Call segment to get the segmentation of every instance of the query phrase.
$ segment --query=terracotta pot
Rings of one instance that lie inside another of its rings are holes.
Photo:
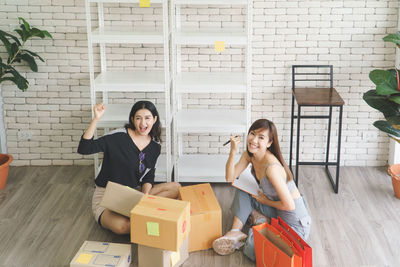
[[[6,154],[0,154],[0,190],[4,188],[6,184],[7,178],[8,176],[9,166],[13,159],[12,155]]]
[[[395,196],[400,199],[400,164],[395,164],[390,166],[389,165],[388,172],[392,178],[392,183],[394,191]]]

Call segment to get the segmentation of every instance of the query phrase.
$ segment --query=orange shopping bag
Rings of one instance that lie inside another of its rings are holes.
[[[273,226],[292,242],[293,242],[293,246],[299,251],[302,258],[302,267],[312,267],[312,249],[298,234],[279,217],[277,218],[279,219],[271,218],[271,225]]]
[[[256,263],[257,267],[302,267],[302,259],[300,253],[296,248],[292,246],[292,242],[291,242],[276,229],[268,223],[264,223],[256,226],[253,226],[254,242],[256,258]]]

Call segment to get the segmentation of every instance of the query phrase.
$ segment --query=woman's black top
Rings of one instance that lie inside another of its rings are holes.
[[[128,134],[127,129],[122,129],[113,132],[113,133],[105,135],[95,140],[93,139],[84,139],[82,135],[78,148],[78,153],[85,155],[92,154],[100,152],[104,152],[103,162],[99,173],[95,180],[95,184],[101,187],[105,187],[108,181],[114,182],[134,188],[145,183],[154,184],[155,166],[161,150],[161,145],[153,139],[141,152]],[[139,156],[140,152],[146,153],[143,162],[145,166],[145,170],[141,173],[139,171]]]

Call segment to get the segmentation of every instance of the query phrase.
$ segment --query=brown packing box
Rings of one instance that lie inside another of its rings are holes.
[[[187,260],[189,256],[188,245],[188,238],[185,238],[185,240],[178,252],[171,251],[140,245],[138,245],[138,267],[176,267],[180,266]]]
[[[219,237],[222,236],[222,215],[220,206],[209,183],[201,184],[190,186],[181,187],[179,190],[179,195],[180,199],[190,202],[191,208],[191,231],[189,235],[189,252],[190,252],[212,248],[212,242]]]
[[[144,194],[139,191],[123,185],[109,181],[107,184],[106,189],[101,202],[100,205],[101,206],[120,214],[121,214],[129,218],[131,209],[140,201]]]
[[[190,230],[190,203],[186,201],[182,201],[149,195],[145,195],[135,207],[131,211],[130,221],[131,223],[131,242],[147,246],[173,251],[178,251],[182,245]]]

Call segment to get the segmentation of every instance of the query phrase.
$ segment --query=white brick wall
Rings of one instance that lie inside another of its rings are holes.
[[[373,87],[367,75],[374,68],[393,68],[395,50],[393,45],[381,41],[382,37],[397,30],[398,0],[333,1],[315,0],[308,1],[254,0],[253,40],[252,119],[267,118],[275,122],[278,128],[283,153],[287,159],[290,127],[291,83],[291,64],[334,64],[334,85],[345,100],[343,119],[341,162],[345,165],[378,166],[387,164],[388,138],[373,127],[372,122],[380,117],[379,113],[367,106],[362,99],[362,94]],[[83,0],[0,0],[0,29],[8,31],[18,24],[17,17],[22,16],[32,25],[50,31],[55,40],[33,40],[27,46],[47,60],[39,63],[39,73],[30,73],[26,67],[20,67],[30,82],[28,92],[21,92],[14,86],[3,83],[3,92],[8,149],[15,159],[12,165],[51,165],[92,164],[91,157],[77,155],[76,150],[81,134],[90,121],[90,107],[85,9]],[[215,55],[211,47],[187,47],[182,48],[182,70],[223,71],[241,71],[244,67],[244,50],[239,47],[228,47],[224,54]],[[163,49],[160,45],[107,45],[107,66],[116,69],[161,69],[163,65]],[[245,10],[225,6],[205,8],[195,6],[182,9],[183,24],[199,27],[243,27],[246,17]],[[104,8],[106,24],[161,26],[161,8],[140,9],[131,4],[105,4]],[[302,160],[320,160],[324,158],[324,151],[326,127],[324,120],[306,120],[302,126]],[[242,108],[244,104],[240,94],[189,94],[184,97],[182,105],[195,108],[205,107],[216,108],[223,106],[235,109]],[[185,151],[189,153],[226,153],[229,149],[220,145],[229,138],[229,134],[222,136],[210,134],[192,135],[184,135]],[[131,103],[136,98],[148,98],[158,104],[164,103],[161,94],[150,94],[114,93],[112,103]],[[337,115],[334,116],[331,157],[335,157],[337,123]],[[377,132],[377,139],[366,142],[361,139],[365,131]],[[33,137],[29,140],[20,140],[18,131],[29,131]],[[96,54],[95,65],[99,71],[100,59]],[[93,26],[97,25],[97,16],[93,11]],[[0,49],[1,56],[5,55],[4,50]],[[306,113],[316,114],[314,109]],[[93,50],[98,54],[98,47]]]

